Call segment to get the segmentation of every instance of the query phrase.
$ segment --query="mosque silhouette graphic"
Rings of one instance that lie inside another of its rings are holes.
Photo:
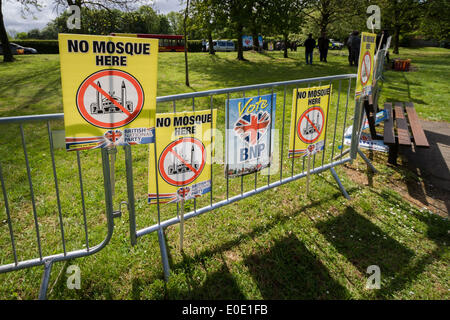
[[[123,110],[115,105],[112,101],[105,97],[101,97],[100,93],[98,90],[96,93],[96,102],[90,103],[90,114],[100,114],[119,113],[123,113]],[[127,89],[124,81],[122,81],[121,88],[121,97],[115,96],[115,91],[109,91],[110,97],[116,101],[125,108],[129,113],[133,112],[133,102],[128,100],[127,99]],[[101,88],[101,84],[99,80],[96,85]]]

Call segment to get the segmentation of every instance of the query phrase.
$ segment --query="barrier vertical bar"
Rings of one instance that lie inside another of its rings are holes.
[[[213,121],[211,121],[210,131],[211,129],[210,136],[210,144],[211,142],[210,151],[210,157],[211,161],[210,168],[210,174],[211,180],[210,178],[211,183],[210,198],[210,204],[212,207],[213,203],[213,162],[214,164],[213,156],[214,156],[213,152],[214,148],[213,143],[214,142],[213,137],[215,136],[216,132],[213,132]],[[210,98],[210,107],[211,117],[213,114],[213,95],[211,95]]]
[[[227,93],[227,99],[226,118],[226,162],[225,166],[226,170],[226,198],[229,199],[229,173],[228,175],[229,167],[229,155],[228,157],[229,152],[228,148],[229,148],[228,134],[229,128],[229,93]]]
[[[136,245],[137,240],[136,233],[136,226],[135,203],[134,191],[133,174],[132,157],[131,148],[130,144],[123,147],[125,154],[126,177],[127,189],[127,193],[128,201],[127,208],[129,213],[130,235],[130,239],[132,246]]]
[[[325,159],[325,154],[327,147],[326,140],[327,142],[327,132],[328,120],[329,108],[331,101],[332,96],[330,94],[329,100],[328,98],[327,109],[327,115],[325,123],[325,131],[324,144],[324,148],[322,154],[321,166],[323,167],[324,157]],[[331,82],[330,80],[329,86],[331,87]],[[337,113],[336,116],[337,118]]]
[[[172,101],[173,107],[173,113],[176,114],[176,101],[174,100]],[[180,210],[179,206],[179,202],[177,202],[177,218],[179,218],[179,210]]]
[[[1,162],[0,165],[0,178],[4,200],[5,207],[8,225],[10,236],[13,253],[15,263],[17,266],[18,262],[17,255],[15,245],[14,234],[11,221],[9,205],[7,195],[5,184],[3,176]]]
[[[192,101],[192,111],[195,112],[195,99],[193,96]],[[198,199],[194,198],[193,201],[194,199],[194,213],[196,210],[196,206],[197,202],[195,201]],[[183,215],[184,213],[184,197],[182,201],[183,209]]]
[[[297,85],[295,92],[292,94],[294,94],[295,104],[295,110],[294,119],[292,120],[291,121],[293,128],[293,133],[291,138],[293,139],[293,140],[292,161],[291,162],[292,165],[291,170],[291,177],[295,176],[294,175],[294,165],[295,153],[296,129],[297,123],[296,125],[297,119],[298,99],[298,87]]]
[[[243,193],[243,184],[244,180],[243,182],[244,177],[245,176],[241,175],[241,196]],[[243,105],[245,105],[245,89],[243,92],[243,103],[244,101]],[[245,168],[245,161],[243,165]],[[236,141],[236,136],[235,139]]]
[[[348,107],[349,98],[350,94],[351,86],[351,79],[348,79],[349,83],[346,102],[346,107],[345,111],[343,128],[342,135],[341,148],[341,152],[340,157],[344,156],[343,155],[344,143],[345,136],[345,132],[346,128],[345,129],[346,124]]]
[[[333,140],[331,157],[330,159],[332,160],[334,155],[335,147],[336,133],[338,116],[339,112],[340,99],[341,85],[342,80],[339,80],[338,98],[336,112],[335,122],[334,127],[334,131]],[[322,164],[323,166],[323,162],[322,160]]]
[[[20,124],[20,127],[22,143],[25,159],[27,171],[29,185],[30,189],[30,193],[32,205],[34,220],[35,224],[38,247],[38,248],[40,259],[41,261],[42,259],[42,251],[40,239],[39,225],[38,224],[36,207],[33,186],[31,176],[31,172],[29,164],[28,156],[27,152],[23,126],[24,125]]]
[[[286,91],[287,87],[285,84],[284,88],[284,92],[283,109],[282,128],[282,139],[281,143],[280,168],[280,180],[282,180],[283,168],[283,162],[284,144],[284,136],[285,118],[285,114],[286,96]]]
[[[57,203],[59,220],[63,249],[64,255],[67,255],[66,248],[63,221],[62,216],[60,199],[59,192],[58,182],[54,155],[53,146],[52,135],[49,121],[47,121],[47,125],[48,135],[49,139],[50,151],[52,162],[53,173],[55,186]]]
[[[77,162],[79,177],[80,189],[82,204],[83,218],[84,222],[85,236],[86,247],[89,252],[89,243],[87,225],[86,210],[85,205],[84,190],[82,177],[82,173],[80,155],[78,150],[76,151],[77,157]]]
[[[270,156],[272,152],[272,138],[273,118],[273,108],[274,110],[273,104],[273,100],[274,88],[272,85],[271,94],[271,119],[270,126],[269,131],[270,129],[269,136],[269,151],[268,155],[269,159],[268,173],[268,177],[267,184],[268,186],[270,183],[270,166],[271,168],[270,161]],[[272,159],[273,161],[273,158]]]

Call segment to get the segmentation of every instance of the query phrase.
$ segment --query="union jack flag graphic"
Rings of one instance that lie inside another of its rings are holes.
[[[239,119],[236,123],[234,129],[241,139],[251,145],[255,145],[266,132],[270,123],[270,114],[266,111],[262,111],[257,114],[246,114]]]
[[[120,130],[110,130],[105,133],[105,137],[110,141],[114,143],[122,136],[122,131]]]

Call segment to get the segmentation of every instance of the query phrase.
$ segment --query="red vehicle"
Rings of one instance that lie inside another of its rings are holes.
[[[113,33],[110,35],[117,36],[133,37],[142,38],[150,38],[159,39],[159,52],[184,52],[184,35],[177,35],[155,34],[140,34],[118,33]]]

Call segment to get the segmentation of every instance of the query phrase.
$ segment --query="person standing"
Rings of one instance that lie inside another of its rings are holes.
[[[326,33],[322,33],[321,37],[319,38],[318,39],[318,44],[320,56],[320,61],[327,62],[327,55],[329,47],[330,40],[327,38]]]
[[[349,36],[346,41],[346,43],[348,50],[348,61],[350,66],[354,65],[353,64],[353,60],[351,46],[353,35],[352,31],[349,35]]]
[[[358,31],[354,31],[353,34],[351,45],[352,59],[352,64],[353,62],[355,66],[358,66],[359,60],[359,55],[361,43],[361,39]]]
[[[305,46],[305,52],[306,64],[310,64],[312,65],[313,56],[313,52],[315,45],[316,47],[316,41],[312,38],[312,34],[311,32],[308,36],[308,38],[305,42],[304,44]]]

